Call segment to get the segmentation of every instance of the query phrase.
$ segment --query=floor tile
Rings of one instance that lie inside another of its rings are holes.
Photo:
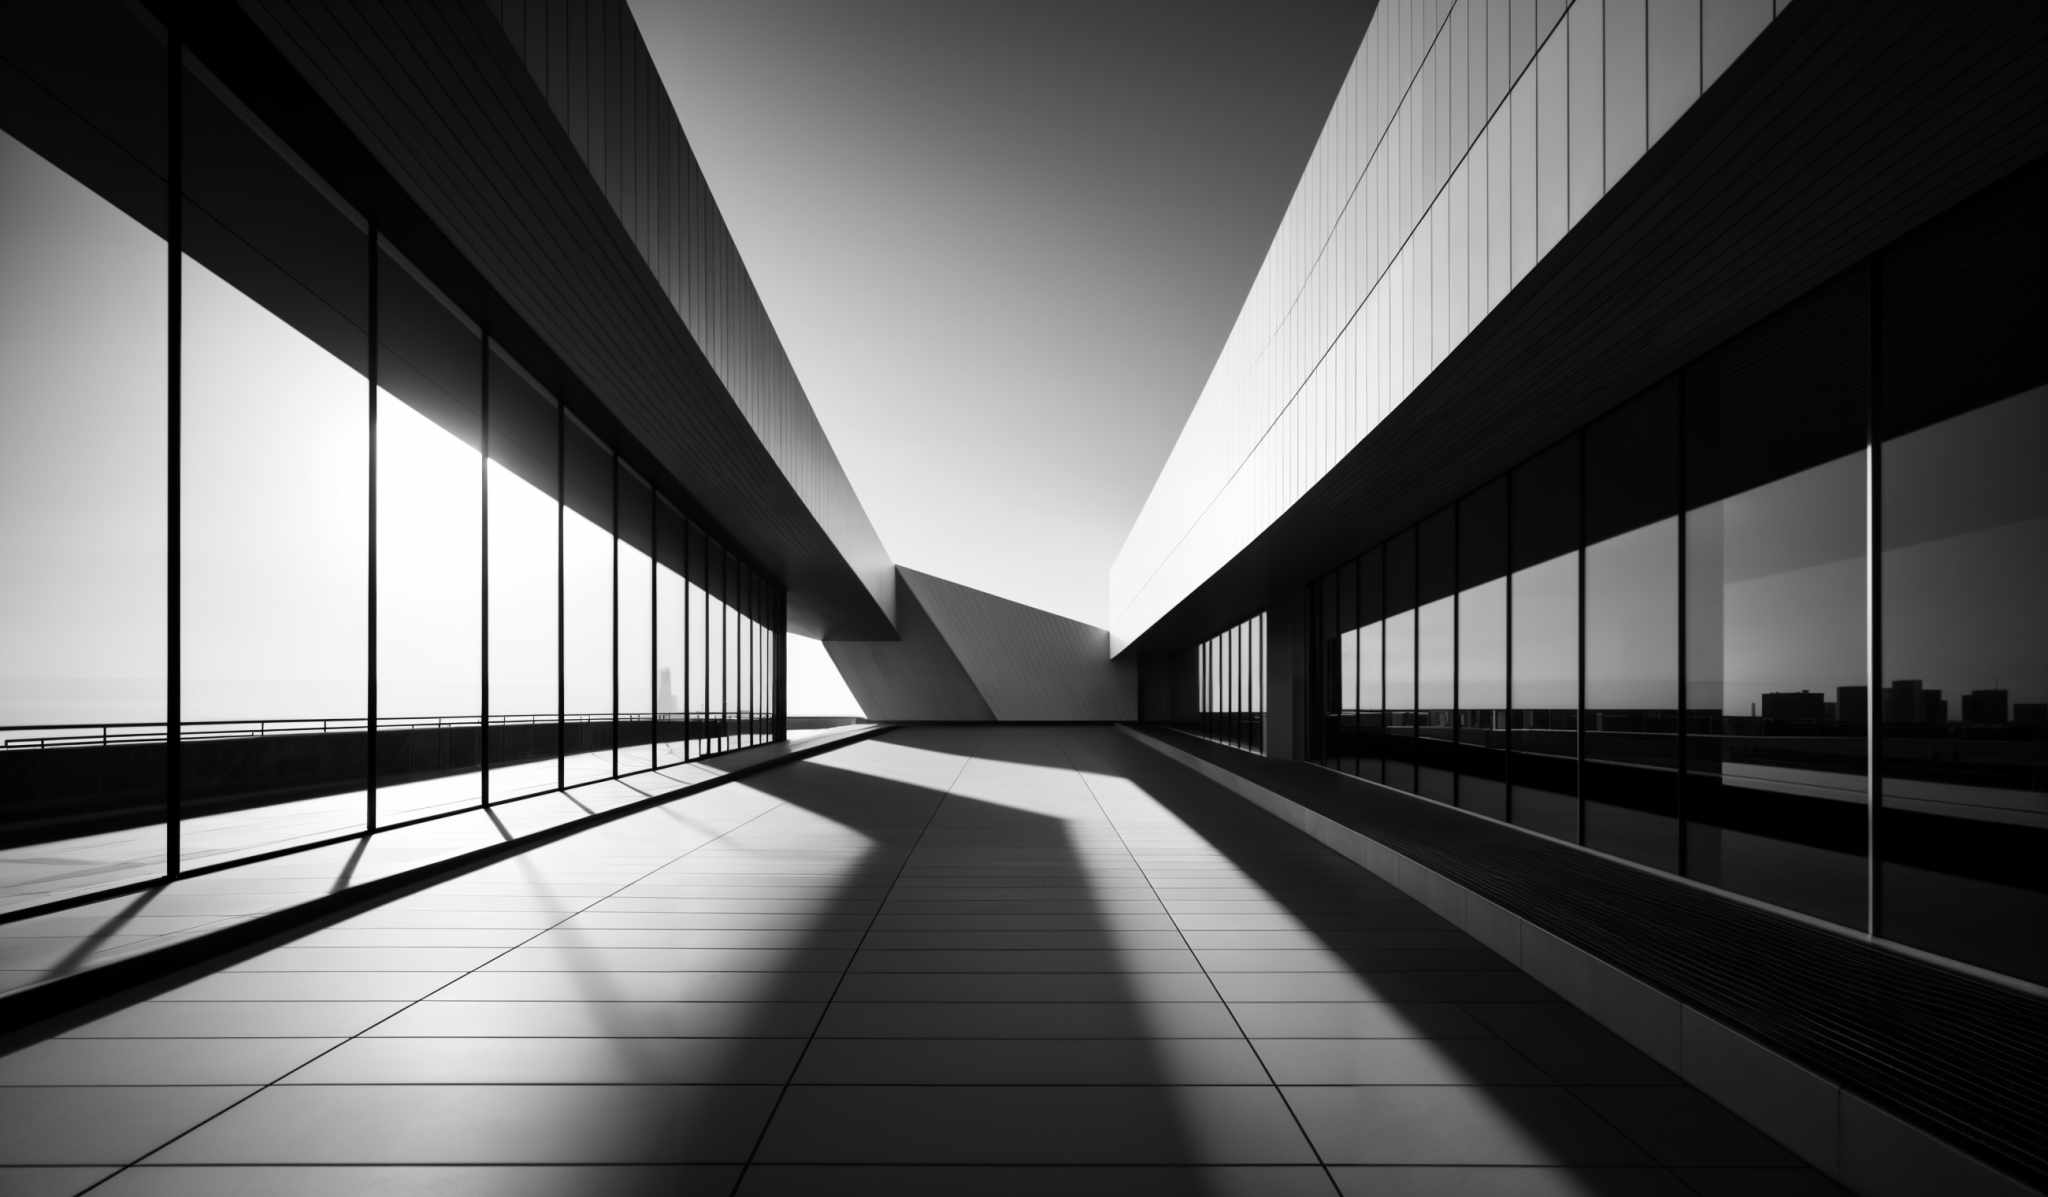
[[[1491,1033],[1459,1006],[1446,1003],[1329,1002],[1241,1002],[1230,1002],[1230,1008],[1246,1034],[1254,1038],[1488,1038]]]
[[[1215,1001],[1218,995],[1205,975],[1198,973],[1086,973],[1076,974],[918,973],[871,973],[848,975],[839,991],[839,1000],[858,1002],[904,1001],[909,1002],[1009,1001],[1080,1002],[1106,1002]]]
[[[957,1085],[1265,1085],[1268,1077],[1250,1047],[1241,1039],[902,1039],[821,1038],[811,1044],[795,1077],[796,1084]]]
[[[1310,1163],[1314,1157],[1275,1091],[1268,1087],[918,1087],[792,1086],[761,1144],[761,1162],[1024,1163]]]
[[[457,1038],[360,1038],[332,1050],[285,1079],[286,1084],[372,1085],[383,1084],[554,1085],[613,1084],[768,1085],[786,1082],[805,1044],[795,1039],[639,1038],[489,1038],[474,1036]]]
[[[339,1043],[339,1039],[307,1038],[241,1038],[175,1039],[57,1038],[34,1044],[0,1058],[0,1086],[39,1085],[213,1085],[266,1085]]]
[[[72,1197],[103,1178],[114,1174],[114,1169],[106,1167],[14,1167],[0,1166],[0,1197]]]
[[[434,995],[436,1000],[477,1001],[730,1001],[797,1002],[826,1000],[839,980],[839,973],[713,972],[478,972],[455,981]]]
[[[635,1037],[808,1038],[825,1008],[823,1003],[565,1001],[535,1002],[449,1001],[419,1002],[367,1032],[368,1037],[571,1037],[630,1038]]]
[[[148,1159],[153,1164],[300,1163],[672,1163],[743,1162],[778,1092],[773,1086],[427,1085],[273,1086]]]
[[[853,953],[844,949],[747,947],[590,947],[537,946],[514,949],[490,961],[481,971],[488,972],[837,972],[845,968]]]
[[[527,1165],[513,1166],[449,1165],[387,1166],[236,1166],[145,1166],[129,1169],[93,1193],[95,1197],[333,1197],[523,1197],[718,1197],[730,1192],[741,1170],[740,1165],[594,1166]]]
[[[1466,1167],[1336,1166],[1330,1170],[1344,1197],[1689,1197],[1688,1190],[1668,1173],[1648,1168],[1583,1167]]]
[[[164,1002],[197,1001],[264,1002],[295,1001],[339,1002],[412,1001],[423,997],[463,975],[459,973],[343,972],[220,972],[167,991],[154,1000]]]
[[[1682,1167],[1673,1170],[1698,1197],[1848,1197],[1848,1191],[1817,1170],[1806,1167],[1735,1167],[1708,1168]]]
[[[838,1001],[831,1004],[818,1031],[820,1038],[999,1038],[1022,1039],[1059,1038],[1117,1039],[1187,1037],[1241,1039],[1241,1035],[1227,1008],[1220,1002],[965,1002],[953,1003]]]
[[[194,1086],[142,1087],[0,1088],[0,1161],[14,1165],[126,1164],[205,1120],[254,1091],[246,1087]]]
[[[1537,1004],[1471,1004],[1466,1013],[1522,1052],[1558,1082],[1569,1084],[1670,1084],[1678,1080],[1673,1073],[1584,1014],[1562,1002],[1550,1001]]]
[[[1316,1166],[1097,1167],[1045,1166],[755,1165],[749,1169],[737,1197],[846,1197],[853,1194],[880,1197],[954,1197],[963,1193],[983,1197],[1188,1197],[1335,1197],[1325,1170]]]
[[[1255,1041],[1258,1053],[1278,1085],[1504,1085],[1545,1083],[1548,1078],[1506,1044],[1490,1039],[1353,1038],[1349,1039],[1274,1038]]]
[[[1327,1163],[1506,1165],[1645,1164],[1644,1154],[1562,1088],[1374,1085],[1346,1087],[1285,1087],[1286,1099]]]
[[[302,1001],[273,1002],[201,1001],[150,1001],[137,1004],[83,1024],[66,1033],[67,1038],[175,1038],[292,1037],[339,1038],[359,1033],[407,1007],[403,1002]]]
[[[1786,1150],[1712,1100],[1687,1086],[1590,1086],[1575,1090],[1586,1102],[1659,1161],[1668,1164],[1703,1165],[1791,1164],[1797,1162]]]

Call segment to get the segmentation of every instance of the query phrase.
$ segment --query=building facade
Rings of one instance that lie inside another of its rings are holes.
[[[2048,983],[2048,897],[2037,862],[2048,853],[2048,732],[2034,716],[2048,697],[2048,634],[2037,614],[2048,568],[2048,391],[2042,217],[2048,207],[2042,13],[2019,5],[1940,14],[1924,6],[1589,0],[1564,3],[1383,3],[1217,365],[1117,562],[1110,589],[1117,649],[1140,659],[1146,720],[1210,725],[1212,639],[1256,617],[1266,628],[1257,751],[1300,759],[1948,962],[2026,984]]]
[[[794,610],[802,627],[889,635],[893,593],[869,588],[881,550],[781,353],[623,5],[371,7],[87,4],[9,7],[0,47],[0,276],[6,307],[0,338],[0,563],[0,913],[21,914],[193,872],[693,760],[782,738],[782,636]]]

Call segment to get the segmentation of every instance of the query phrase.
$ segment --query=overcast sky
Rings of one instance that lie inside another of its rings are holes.
[[[632,0],[632,8],[715,195],[813,405],[884,543],[896,562],[1094,624],[1106,622],[1107,570],[1227,335],[1363,32],[1372,5],[1351,0],[1283,4],[1119,3],[1090,0]]]

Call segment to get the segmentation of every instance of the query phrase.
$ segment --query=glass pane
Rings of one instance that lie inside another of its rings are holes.
[[[1453,744],[1456,701],[1456,512],[1453,507],[1425,520],[1419,529],[1418,555],[1419,603],[1417,617],[1417,792],[1436,801],[1454,802],[1457,791]]]
[[[381,825],[481,802],[483,458],[481,452],[482,349],[477,333],[398,258],[386,250],[378,267],[377,523],[378,727],[374,749],[377,772],[377,819]]]
[[[1881,743],[1879,931],[1887,937],[2037,982],[2048,982],[2048,795],[2048,623],[2041,616],[2048,585],[2048,390],[2041,329],[2048,324],[2048,233],[2038,215],[2048,203],[2048,173],[2034,169],[1901,244],[1883,263],[1881,430]]]
[[[1375,547],[1358,560],[1359,589],[1356,620],[1359,626],[1357,660],[1359,692],[1356,738],[1358,746],[1357,775],[1373,781],[1385,779],[1385,711],[1384,600],[1383,551]]]
[[[1389,613],[1384,622],[1385,697],[1383,751],[1386,784],[1408,791],[1416,790],[1415,740],[1416,728],[1416,694],[1415,531],[1410,528],[1385,544],[1385,603]]]
[[[2048,977],[2048,949],[2039,933],[2048,915],[2039,854],[2048,808],[2048,645],[2039,601],[2048,583],[2048,475],[2041,467],[2040,447],[2048,444],[2048,388],[2038,387],[1885,441],[1883,445],[1883,760],[1884,931],[1903,941],[2033,979]]]
[[[1460,503],[1458,528],[1457,673],[1458,724],[1457,732],[1458,805],[1501,819],[1507,818],[1506,768],[1507,644],[1507,484],[1497,479]]]
[[[554,789],[558,784],[561,725],[558,720],[558,417],[554,401],[514,364],[495,351],[490,360],[487,487],[490,663],[489,795],[494,801]]]
[[[708,598],[704,588],[706,564],[706,539],[701,529],[692,524],[688,529],[687,560],[686,636],[688,641],[688,668],[686,702],[689,715],[689,737],[685,756],[693,759],[708,752],[708,708],[707,685],[708,636],[707,621]]]
[[[1640,397],[1589,427],[1586,434],[1585,666],[1584,815],[1586,845],[1659,868],[1678,869],[1678,828],[1676,819],[1678,611],[1677,433],[1675,388],[1665,387]]]
[[[182,303],[181,560],[183,867],[190,868],[361,831],[367,822],[369,412],[367,231],[282,159],[206,83],[185,78],[185,249],[180,275]]]
[[[1865,274],[1789,307],[1694,364],[1685,374],[1686,446],[1686,872],[1699,880],[1861,929],[1866,920],[1867,884],[1865,493],[1870,304]]]
[[[655,606],[653,565],[653,495],[645,480],[621,465],[618,478],[617,593],[618,614],[616,703],[619,771],[623,774],[653,767],[652,722],[655,701],[653,625]]]
[[[568,786],[609,777],[615,772],[612,708],[613,699],[614,555],[612,524],[613,469],[610,451],[575,420],[565,421],[563,538],[564,776]]]
[[[162,236],[16,138],[0,133],[0,375],[9,380],[10,400],[0,404],[0,502],[9,513],[34,512],[36,517],[0,519],[0,559],[8,563],[0,598],[0,765],[8,798],[0,832],[0,910],[29,906],[66,894],[145,880],[164,873],[164,721],[166,717],[167,253]],[[52,154],[95,135],[78,126],[29,133],[9,110],[0,116]],[[143,204],[160,219],[165,206],[160,186]]]
[[[685,759],[686,729],[683,714],[683,691],[688,676],[684,635],[686,525],[680,513],[668,500],[657,498],[657,522],[656,625],[655,632],[657,733],[655,739],[657,764],[666,765]]]
[[[1555,446],[1515,470],[1511,476],[1511,554],[1515,570],[1511,578],[1511,818],[1517,824],[1576,843],[1579,833],[1578,770],[1580,447],[1576,437]]]

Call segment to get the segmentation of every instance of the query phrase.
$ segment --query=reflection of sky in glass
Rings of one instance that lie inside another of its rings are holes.
[[[9,136],[0,133],[0,380],[0,570],[0,725],[56,721],[154,721],[164,714],[164,496],[166,481],[164,406],[166,300],[163,241]]]

